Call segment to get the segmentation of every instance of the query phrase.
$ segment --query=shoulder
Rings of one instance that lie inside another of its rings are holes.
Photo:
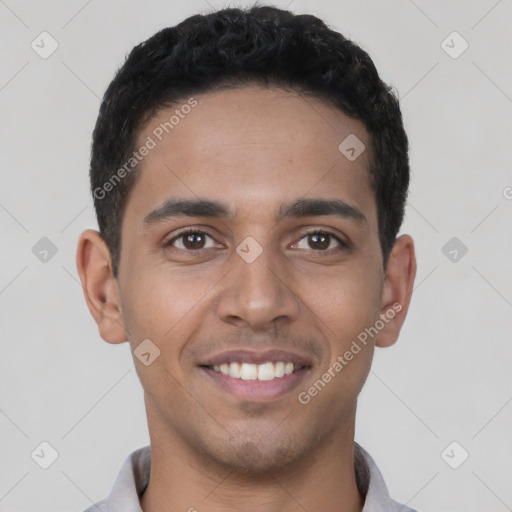
[[[366,488],[365,497],[365,503],[362,512],[418,512],[413,509],[392,499],[385,483],[384,479],[373,458],[359,444],[355,443],[356,476],[360,475],[361,481],[360,488]]]
[[[92,505],[83,512],[108,512],[108,501],[109,500],[105,499]]]

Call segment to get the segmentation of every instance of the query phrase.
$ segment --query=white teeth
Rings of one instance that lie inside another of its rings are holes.
[[[257,365],[253,364],[249,364],[243,363],[241,366],[240,374],[240,378],[243,380],[257,380],[258,373],[258,369]]]
[[[258,380],[263,381],[272,380],[275,376],[274,364],[270,362],[266,363],[258,366]]]
[[[275,362],[275,377],[277,377],[279,378],[284,376],[285,374],[285,363],[281,362],[277,362],[276,364]]]
[[[229,376],[235,378],[240,378],[241,376],[241,365],[237,363],[231,363],[229,366]]]
[[[275,362],[277,363],[268,362],[258,365],[254,364],[233,362],[213,366],[213,370],[233,378],[238,378],[244,380],[251,380],[268,381],[276,378],[280,378],[293,373],[295,369],[295,365],[290,362]]]

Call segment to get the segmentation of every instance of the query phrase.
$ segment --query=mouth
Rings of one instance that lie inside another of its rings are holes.
[[[261,351],[239,348],[241,349],[222,352],[204,361],[198,366],[216,388],[232,395],[241,400],[260,401],[275,399],[293,390],[306,376],[311,371],[313,364],[309,355],[274,349]]]
[[[256,364],[236,362],[226,363],[219,365],[204,365],[202,367],[232,378],[247,381],[259,381],[261,382],[279,379],[308,367],[303,365],[293,363],[289,361],[285,361],[271,362],[269,361],[262,364]]]

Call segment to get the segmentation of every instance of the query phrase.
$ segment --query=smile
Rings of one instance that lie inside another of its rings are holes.
[[[255,364],[234,362],[211,366],[207,367],[214,370],[214,371],[233,378],[248,381],[269,381],[278,378],[282,378],[286,375],[289,375],[302,368],[301,365],[295,365],[291,362],[284,362],[280,361],[275,363],[271,362],[267,362],[259,365]]]
[[[240,400],[258,402],[274,400],[297,388],[311,370],[311,366],[296,366],[289,362],[282,362],[272,363],[268,362],[263,364],[239,363],[227,363],[217,366],[200,366],[203,372],[217,388],[226,392]],[[231,371],[234,376],[230,375]]]

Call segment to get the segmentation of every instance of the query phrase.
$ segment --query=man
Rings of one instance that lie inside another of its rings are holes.
[[[357,398],[369,372],[375,346],[388,347],[396,341],[408,310],[416,269],[413,241],[407,234],[396,238],[402,221],[409,180],[408,145],[397,100],[379,76],[368,54],[314,17],[263,6],[243,10],[229,9],[187,19],[175,27],[165,29],[133,49],[105,93],[94,133],[91,160],[91,184],[100,231],[87,230],[80,236],[77,264],[87,303],[104,340],[114,344],[129,341],[144,392],[151,446],[134,451],[123,466],[109,498],[87,509],[114,512],[236,511],[297,512],[411,511],[390,498],[382,477],[370,455],[354,441]]]

